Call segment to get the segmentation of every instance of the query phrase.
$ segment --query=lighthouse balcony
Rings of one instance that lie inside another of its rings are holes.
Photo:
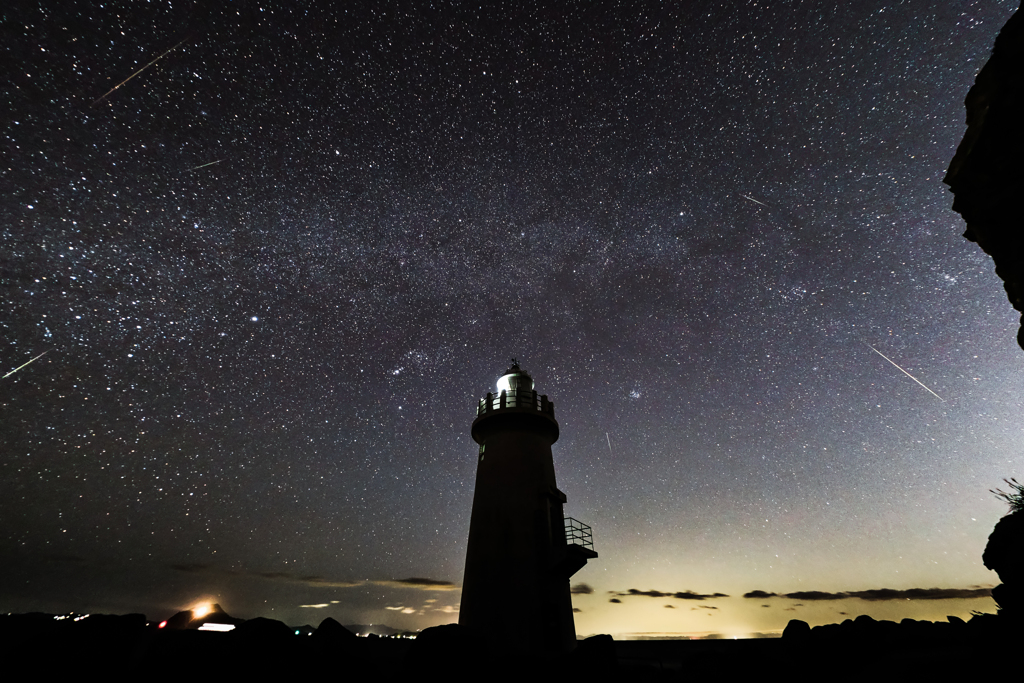
[[[567,516],[564,521],[566,540],[566,551],[563,557],[556,563],[555,572],[568,578],[572,576],[585,566],[590,559],[596,559],[598,555],[594,549],[591,527]]]
[[[535,390],[517,389],[503,390],[499,394],[489,393],[479,401],[477,416],[480,417],[495,411],[510,409],[528,410],[541,412],[554,420],[554,413],[553,402],[549,401],[546,395],[539,395]]]
[[[592,530],[590,526],[570,517],[564,518],[564,527],[567,545],[576,545],[593,552],[594,550]]]

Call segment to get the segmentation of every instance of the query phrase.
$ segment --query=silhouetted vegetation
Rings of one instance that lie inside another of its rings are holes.
[[[1012,489],[1012,493],[1005,492],[999,489],[994,489],[990,491],[1009,505],[1011,514],[1024,511],[1024,485],[1017,482],[1015,478],[1010,478],[1003,481]]]

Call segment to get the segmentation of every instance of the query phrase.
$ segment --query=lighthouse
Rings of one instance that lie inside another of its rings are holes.
[[[528,656],[548,656],[572,650],[577,644],[568,579],[596,556],[589,527],[563,515],[566,496],[557,488],[551,447],[559,437],[559,426],[554,415],[554,405],[546,395],[538,395],[532,379],[513,358],[511,367],[498,379],[496,392],[489,392],[479,403],[471,434],[478,446],[478,459],[459,622],[489,641],[493,650]]]

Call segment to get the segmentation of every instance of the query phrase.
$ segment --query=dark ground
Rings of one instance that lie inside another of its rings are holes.
[[[298,635],[283,623],[265,619],[250,620],[227,634],[188,629],[160,629],[141,615],[94,615],[78,622],[43,614],[0,616],[0,654],[9,669],[48,679],[88,672],[109,679],[231,678],[333,680],[491,680],[556,679],[676,681],[695,677],[737,681],[779,672],[790,680],[946,680],[976,676],[987,661],[1012,661],[1021,633],[992,615],[977,616],[969,622],[879,622],[867,617],[812,629],[793,621],[782,639],[613,641],[608,635],[581,640],[576,652],[566,657],[544,661],[485,654],[472,637],[454,625],[429,629],[417,639],[357,637],[336,623],[324,622],[312,635]]]

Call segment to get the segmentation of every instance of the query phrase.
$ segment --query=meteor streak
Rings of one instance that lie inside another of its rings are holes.
[[[608,432],[606,432],[606,437],[608,444],[610,454],[614,457],[613,455],[611,442],[610,441],[610,437]]]
[[[191,172],[191,170],[195,170],[216,164],[217,164],[224,160],[217,160],[215,161],[209,162],[189,169]]]
[[[116,85],[106,93],[94,101],[90,106],[94,106],[108,97],[113,92],[121,87],[130,80],[141,73],[175,49],[184,43],[191,35],[184,39],[169,49],[162,53],[144,66]]]
[[[764,203],[746,195],[741,194],[740,196],[762,206],[768,206],[768,205]]]
[[[47,350],[23,364],[5,374],[1,379],[7,378],[28,365],[37,360],[48,353],[48,350]]]
[[[941,401],[946,402],[941,397],[912,375],[873,346],[864,342],[869,348],[886,360],[930,393]]]

